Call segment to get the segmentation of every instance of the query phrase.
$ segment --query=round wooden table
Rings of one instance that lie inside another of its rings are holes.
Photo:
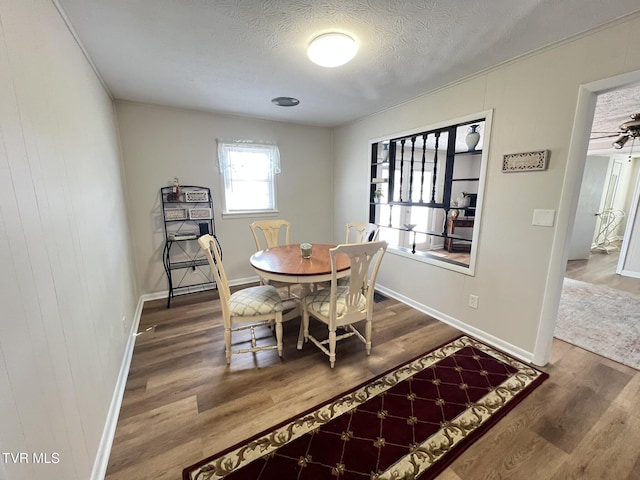
[[[331,281],[331,260],[329,250],[337,246],[328,244],[313,244],[311,257],[306,259],[302,257],[299,244],[289,244],[270,248],[254,253],[250,259],[251,265],[261,277],[277,281],[295,284],[309,284],[327,281]],[[341,254],[336,258],[337,266],[337,277],[340,278],[348,275],[350,270],[349,257]]]
[[[267,279],[294,284],[301,284],[302,288],[301,297],[311,292],[312,284],[331,280],[331,260],[329,250],[336,247],[335,245],[325,244],[313,244],[311,258],[302,258],[300,244],[289,244],[270,248],[254,253],[250,259],[250,263],[259,276]],[[342,254],[336,257],[337,267],[337,279],[349,275],[350,269],[349,257]],[[298,307],[283,316],[283,322],[300,316],[299,301]],[[303,330],[301,321],[297,345],[298,350],[302,349],[303,343]]]

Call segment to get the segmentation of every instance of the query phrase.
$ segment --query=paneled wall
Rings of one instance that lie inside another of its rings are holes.
[[[86,480],[90,477],[123,357],[137,302],[126,215],[122,173],[113,104],[50,0],[0,0],[0,451],[17,456],[0,458],[0,477],[15,480],[42,478],[61,480]]]

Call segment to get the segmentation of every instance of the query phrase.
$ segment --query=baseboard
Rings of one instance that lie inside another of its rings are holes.
[[[134,349],[136,336],[145,302],[161,299],[166,299],[168,295],[168,291],[160,291],[152,293],[141,295],[138,302],[129,334],[115,388],[112,397],[105,425],[90,477],[90,480],[104,480],[108,464],[111,448],[114,438],[118,419]],[[229,282],[229,286],[234,286],[259,282],[259,276],[238,279]]]
[[[90,480],[104,480],[108,464],[111,449],[115,434],[118,419],[135,344],[136,334],[138,328],[145,299],[141,296],[138,302],[131,327],[128,335],[128,339],[121,365],[117,379],[116,386],[113,393],[105,425],[90,477]]]
[[[169,293],[167,289],[163,291],[161,291],[148,294],[145,294],[140,297],[143,303],[149,301],[161,299],[167,299]],[[259,282],[259,278],[258,276],[248,277],[228,281],[229,286],[235,286],[254,283]],[[211,291],[209,290],[202,290],[205,291]]]
[[[379,284],[376,284],[376,289],[382,293],[414,308],[470,335],[477,339],[528,363],[532,363],[534,356],[532,352],[529,352],[476,328],[470,326],[452,317],[420,303]]]
[[[168,291],[159,291],[161,292],[157,292],[149,294],[145,294],[140,297],[141,300],[143,304],[145,303],[143,302],[161,299],[166,299],[168,295]]]
[[[627,270],[621,270],[619,273],[620,275],[633,278],[640,278],[640,272],[633,271]]]

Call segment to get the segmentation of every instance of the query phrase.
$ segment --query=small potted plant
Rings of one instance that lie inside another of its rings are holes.
[[[380,203],[381,200],[384,195],[381,189],[376,189],[374,192],[374,200],[376,203]]]

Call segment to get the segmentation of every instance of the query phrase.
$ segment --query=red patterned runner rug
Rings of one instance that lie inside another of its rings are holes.
[[[183,473],[184,480],[290,480],[294,479],[315,480],[336,478],[340,480],[431,479],[440,473],[460,454],[546,379],[548,375],[467,336],[462,336],[447,344],[398,367],[330,401],[237,445],[185,469]]]

